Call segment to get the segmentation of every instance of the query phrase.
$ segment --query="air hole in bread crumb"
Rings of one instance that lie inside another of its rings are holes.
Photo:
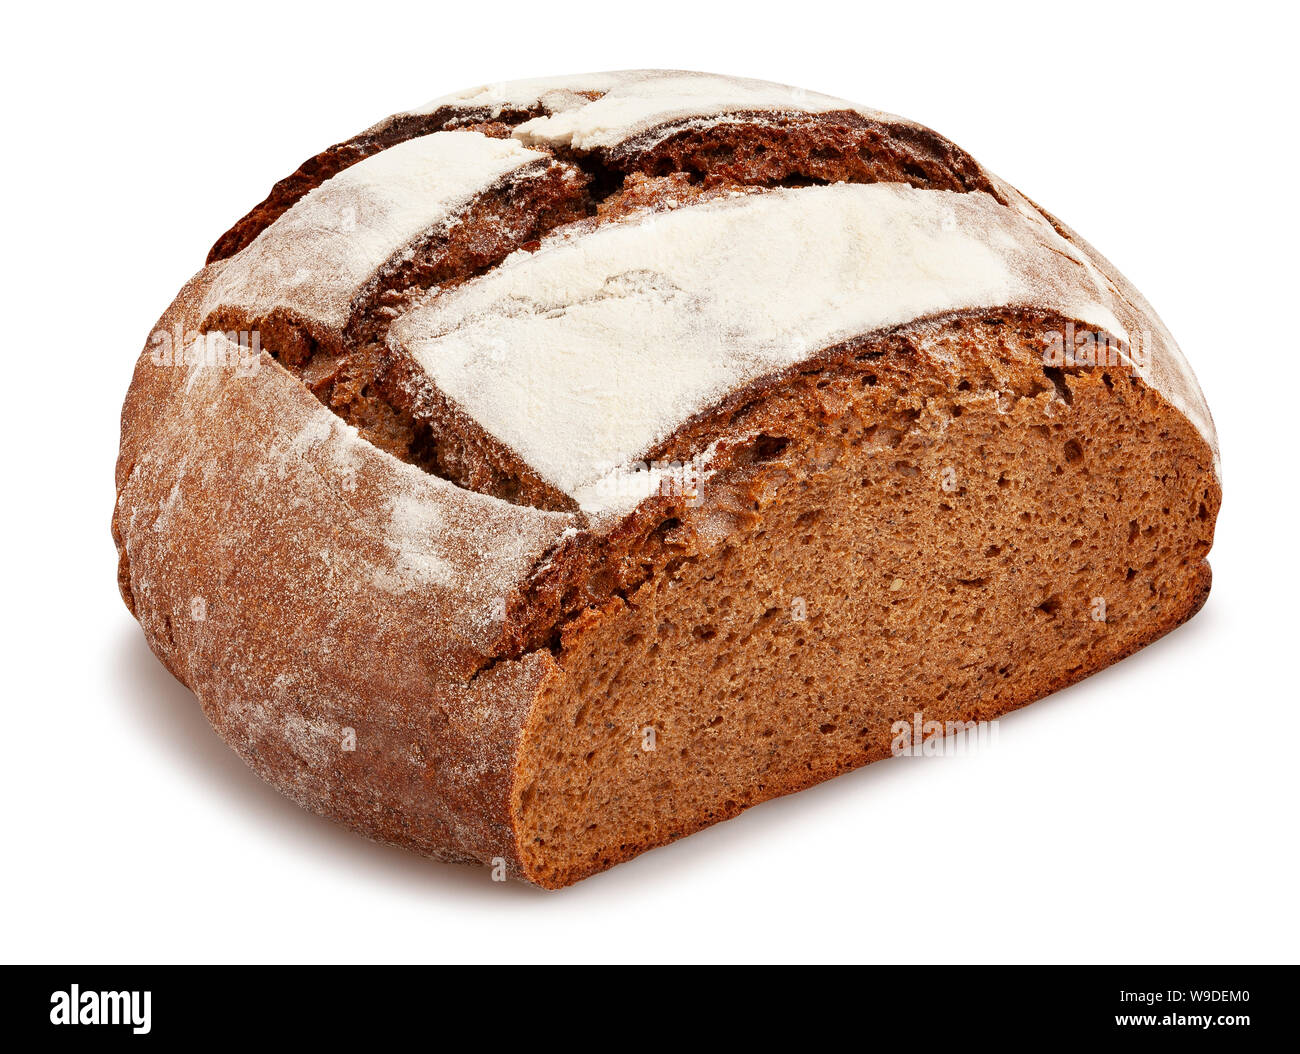
[[[776,459],[783,452],[790,442],[789,438],[771,436],[765,434],[759,436],[752,445],[752,461],[756,464],[766,463]]]
[[[1059,397],[1068,405],[1072,405],[1074,395],[1066,382],[1064,370],[1059,367],[1044,367],[1043,371],[1055,388]]]
[[[667,535],[681,526],[681,520],[676,517],[669,517],[659,523],[652,533],[653,537],[661,541],[666,539]]]

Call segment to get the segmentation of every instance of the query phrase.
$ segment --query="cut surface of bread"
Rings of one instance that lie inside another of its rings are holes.
[[[540,886],[559,888],[745,809],[894,753],[898,724],[986,722],[1115,662],[1187,620],[1205,600],[1220,491],[1214,428],[1195,378],[1151,306],[1090,245],[939,135],[911,122],[780,85],[700,74],[632,70],[478,88],[394,117],[307,162],[219,241],[145,346],[125,408],[114,525],[122,593],[166,666],[195,691],[215,728],[264,777],[306,806],[375,838],[446,859],[484,862]]]
[[[1081,372],[1063,377],[1070,404],[1032,363],[1042,319],[964,317],[926,324],[891,335],[916,346],[918,352],[844,361],[807,373],[746,410],[745,424],[759,437],[710,478],[700,505],[673,508],[658,574],[565,624],[558,654],[565,676],[542,694],[525,726],[514,807],[526,866],[541,884],[562,885],[759,803],[889,755],[901,722],[984,722],[1113,663],[1192,615],[1209,591],[1208,551],[1217,499],[1190,425],[1172,421],[1131,378]],[[970,361],[962,346],[995,349],[986,375],[934,363]],[[1009,395],[997,400],[982,394],[991,382]]]

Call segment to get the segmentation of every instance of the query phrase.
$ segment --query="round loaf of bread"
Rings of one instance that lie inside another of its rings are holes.
[[[307,161],[222,237],[147,340],[124,406],[114,525],[121,591],[156,654],[196,695],[213,726],[256,772],[297,801],[374,839],[558,888],[767,800],[899,751],[899,730],[989,720],[1110,665],[1188,619],[1205,600],[1220,491],[1214,430],[1202,393],[1171,336],[1139,293],[1081,237],[934,132],[912,122],[800,89],[704,74],[633,70],[477,87],[395,116]]]

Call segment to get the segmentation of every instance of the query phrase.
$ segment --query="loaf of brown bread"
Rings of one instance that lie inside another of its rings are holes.
[[[160,660],[195,693],[214,728],[262,776],[301,804],[376,839],[445,859],[480,862],[544,887],[561,887],[772,798],[890,755],[896,721],[984,721],[1046,695],[1122,658],[1188,619],[1206,599],[1219,488],[1215,432],[1201,392],[1171,336],[1139,293],[1083,239],[936,133],[905,120],[795,88],[700,74],[640,70],[484,86],[393,117],[306,162],[222,238],[148,338],[124,407],[114,526],[122,594]]]

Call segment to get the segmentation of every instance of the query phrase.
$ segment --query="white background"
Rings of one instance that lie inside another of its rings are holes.
[[[1296,268],[1294,24],[1282,5],[1170,5],[1176,16],[1133,3],[1072,5],[895,4],[497,3],[487,4],[169,4],[152,11],[105,5],[64,11],[24,4],[7,13],[4,290],[9,326],[5,516],[3,958],[17,961],[764,960],[999,961],[1295,961],[1297,957],[1296,566]],[[794,83],[916,118],[944,133],[1072,225],[1115,261],[1157,307],[1196,368],[1221,431],[1226,494],[1213,554],[1214,588],[1206,609],[1190,623],[1126,662],[1003,720],[996,747],[974,758],[888,761],[774,803],[552,895],[373,845],[299,809],[257,780],[208,728],[194,699],[158,665],[117,595],[110,524],[119,406],[150,327],[218,235],[305,158],[392,112],[471,84],[553,73],[650,66],[702,69]]]

